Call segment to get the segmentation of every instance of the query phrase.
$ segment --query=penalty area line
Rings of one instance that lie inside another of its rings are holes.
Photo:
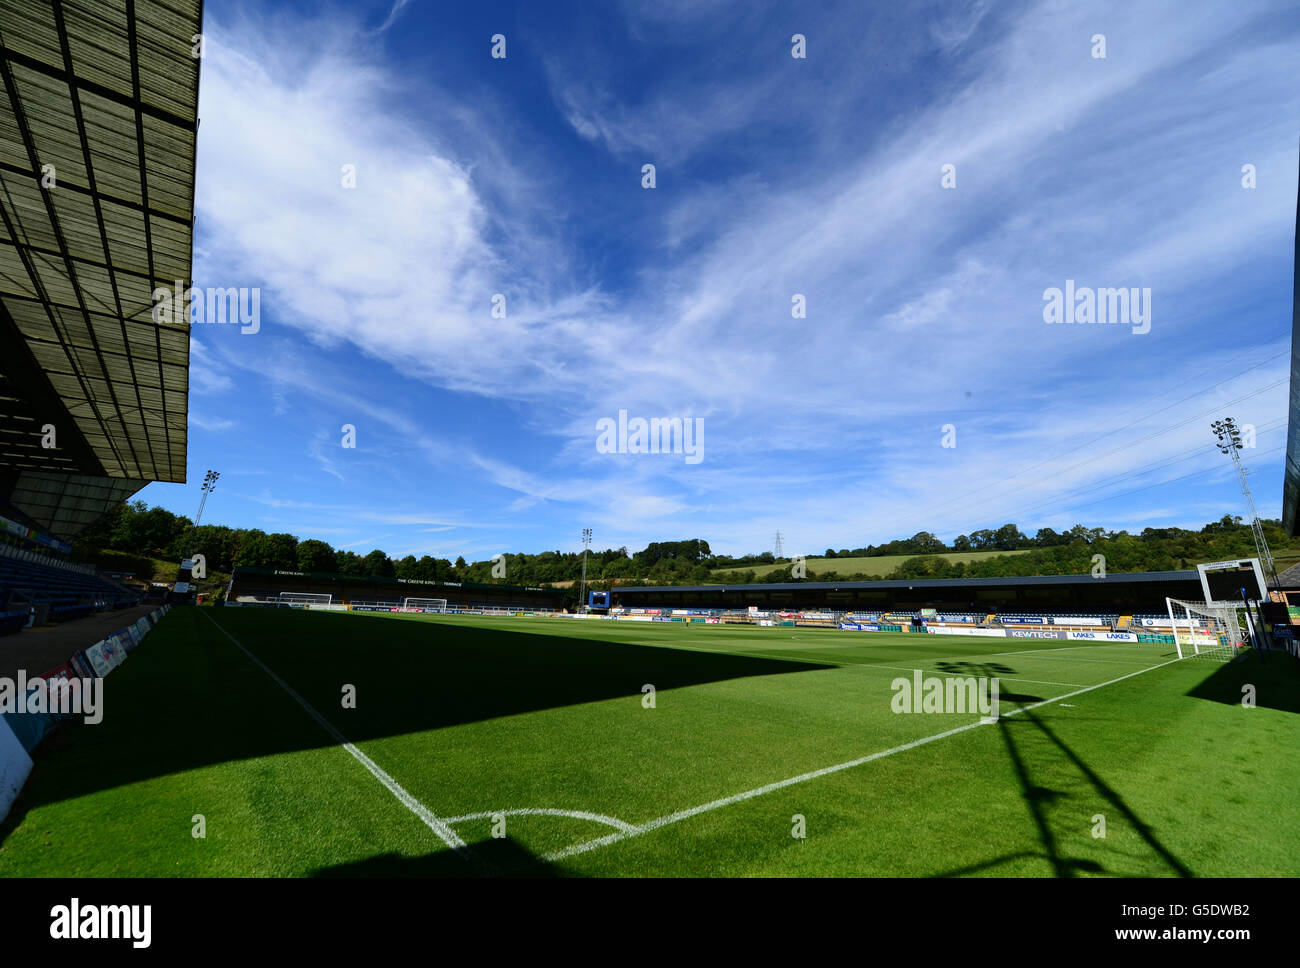
[[[789,787],[859,766],[987,725],[981,719],[964,725],[865,756],[771,783],[660,817],[635,826],[632,831],[620,831],[544,855],[542,859],[548,862],[558,861],[650,832],[693,817]],[[1182,660],[1174,659],[1146,668],[1010,711],[1000,718],[1005,718],[1114,684]]]
[[[223,634],[290,696],[345,750],[363,766],[405,806],[432,830],[450,848],[468,859],[468,847],[455,831],[403,788],[400,784],[353,744],[300,695],[209,615],[200,608],[200,612]]]

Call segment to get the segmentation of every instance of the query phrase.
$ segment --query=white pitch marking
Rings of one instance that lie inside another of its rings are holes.
[[[1056,656],[1055,658],[1061,661],[1067,661],[1088,664],[1103,664],[1107,665],[1130,664],[1137,662],[1145,661],[1146,660],[1124,659],[1095,659],[1082,657],[1064,656]],[[1007,653],[1004,655],[1013,655],[1018,653]],[[1046,660],[1050,656],[1042,656]]]
[[[209,615],[200,609],[201,613],[310,714],[339,744],[374,776],[405,806],[419,817],[448,846],[463,856],[467,855],[468,847],[458,834],[409,793],[378,765],[344,737],[338,730],[282,679],[263,663]]]
[[[610,826],[629,834],[635,833],[636,829],[633,825],[614,817],[584,811],[568,810],[556,808],[517,808],[497,811],[486,811],[443,819],[449,825],[475,820],[493,819],[499,815],[510,816],[521,815],[560,816],[589,821]]]
[[[1005,652],[988,654],[997,656],[1012,655],[1019,655],[1035,653],[1055,653],[1059,652],[1083,650],[1096,651],[1100,646],[1092,645],[1088,646],[1064,647],[1045,649],[1026,650],[1014,652]],[[1098,660],[1093,661],[1122,662],[1145,661],[1141,659],[1126,658],[1128,659]],[[1137,645],[1141,643],[1122,643],[1126,645]],[[1062,657],[1072,659],[1076,657]]]
[[[855,759],[769,784],[657,818],[635,826],[634,832],[622,832],[611,834],[544,855],[542,859],[549,862],[557,861],[629,838],[642,835],[700,814],[747,800],[781,789],[858,766],[986,725],[980,720],[962,726]],[[1119,677],[1004,713],[1004,718],[1092,691],[1182,660],[1175,659]]]
[[[988,653],[965,653],[944,657],[916,657],[918,661],[935,662],[963,660],[969,661],[994,656],[1023,655],[1037,653],[1055,653],[1074,650],[1097,650],[1099,646],[1077,646],[1046,649],[1025,650],[1014,652]],[[1078,661],[1095,662],[1099,664],[1115,664],[1123,662],[1141,662],[1146,660],[1133,658],[1119,659],[1093,660],[1076,657],[1060,656],[1058,657],[1068,661]],[[1123,644],[1134,645],[1139,643],[1124,643]]]
[[[856,664],[850,668],[875,668],[911,672],[919,671],[931,673],[937,676],[943,674],[941,670],[928,670],[915,667],[899,667],[870,663]],[[995,678],[1011,681],[1022,681],[1040,684],[1049,684],[1076,687],[1084,685],[1082,684],[1030,679],[1022,677],[1000,675]],[[961,677],[961,672],[948,674],[954,677]]]

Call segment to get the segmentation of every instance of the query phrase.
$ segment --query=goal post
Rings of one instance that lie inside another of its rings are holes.
[[[408,597],[403,599],[402,607],[406,609],[416,609],[428,612],[442,613],[447,611],[447,600],[443,598],[428,598]]]
[[[1199,657],[1224,662],[1233,660],[1245,646],[1246,636],[1239,615],[1246,605],[1227,602],[1192,602],[1166,598],[1167,608],[1179,658]],[[1250,629],[1250,618],[1247,613],[1245,628]]]
[[[283,605],[310,607],[314,605],[332,605],[332,593],[312,593],[282,592],[278,597],[278,602]]]

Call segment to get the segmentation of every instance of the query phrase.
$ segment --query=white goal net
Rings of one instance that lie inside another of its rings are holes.
[[[1194,602],[1166,599],[1175,642],[1180,658],[1199,657],[1220,661],[1232,661],[1246,646],[1249,616],[1244,623],[1239,616],[1245,609],[1245,605],[1226,602]]]
[[[447,600],[445,599],[408,597],[403,600],[402,608],[417,609],[429,612],[445,612],[447,609]]]
[[[326,593],[304,593],[282,592],[278,597],[279,604],[298,606],[327,605],[332,604],[332,594]]]

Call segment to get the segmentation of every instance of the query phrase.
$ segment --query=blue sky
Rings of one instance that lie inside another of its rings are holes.
[[[1290,332],[1300,98],[1300,9],[1289,3],[789,3],[720,2],[243,4],[209,0],[200,99],[194,285],[261,289],[259,331],[199,324],[191,332],[189,484],[150,484],[139,497],[193,515],[206,468],[222,472],[204,520],[324,539],[339,548],[480,560],[504,551],[575,550],[587,526],[599,548],[703,536],[717,553],[761,552],[781,530],[788,554],[867,545],[929,529],[944,538],[1014,520],[1023,528],[1193,526],[1244,509],[1230,463],[1214,449],[1207,424],[1225,413],[1256,428],[1256,447],[1243,452],[1262,515],[1280,515]],[[1044,290],[1076,286],[1150,289],[1150,326],[1046,324]],[[597,452],[597,420],[685,416],[704,421],[704,457]],[[642,188],[642,165],[656,165],[656,187]],[[793,34],[806,37],[806,58],[791,57]],[[506,58],[490,57],[496,33],[506,36]],[[342,447],[344,423],[356,426],[356,448]],[[792,317],[793,295],[806,297],[806,318]],[[343,165],[355,165],[356,188],[343,188]]]

